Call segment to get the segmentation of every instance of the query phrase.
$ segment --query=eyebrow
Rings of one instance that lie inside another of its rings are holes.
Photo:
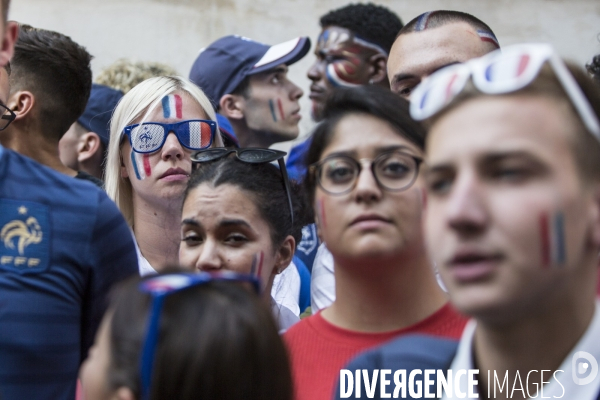
[[[390,146],[383,146],[375,148],[375,153],[383,153],[396,150],[408,150],[412,154],[414,151],[410,147],[403,145],[392,145]],[[350,157],[355,158],[357,153],[355,150],[351,150],[347,151],[343,151],[330,153],[327,157],[338,156],[346,156]]]
[[[535,155],[534,155],[527,151],[519,150],[510,150],[506,151],[485,153],[482,157],[478,157],[477,163],[479,164],[482,162],[498,162],[507,159],[515,158],[519,158],[536,159]],[[437,165],[429,163],[425,168],[426,173],[442,172],[446,170],[454,168],[453,163],[449,161],[447,161]]]
[[[267,72],[268,74],[283,73],[287,73],[288,71],[288,70],[287,66],[283,65],[281,65]]]
[[[420,80],[422,79],[418,76],[413,74],[403,73],[395,74],[392,80],[392,85],[396,84],[404,80],[415,79]],[[459,61],[453,61],[439,66],[434,69],[427,74],[427,76],[428,76],[444,68],[453,65],[462,63]]]
[[[245,220],[241,219],[224,219],[218,222],[220,227],[237,226],[243,226],[248,228],[252,230],[252,227]],[[202,224],[194,218],[187,218],[182,221],[181,225],[191,225],[197,227],[202,227]]]

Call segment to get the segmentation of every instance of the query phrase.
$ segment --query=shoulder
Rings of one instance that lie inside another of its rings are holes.
[[[398,369],[447,369],[455,355],[458,345],[458,340],[448,339],[425,335],[408,335],[395,340],[371,350],[364,352],[352,360],[347,367],[349,369],[366,369],[375,368]]]

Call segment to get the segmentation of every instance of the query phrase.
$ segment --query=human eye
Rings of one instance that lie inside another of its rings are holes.
[[[411,166],[407,161],[400,158],[390,158],[382,161],[378,168],[383,175],[387,177],[394,178],[402,178],[409,174],[412,170]]]
[[[202,237],[196,232],[193,230],[184,230],[182,233],[182,237],[181,241],[185,243],[188,247],[192,247],[200,245],[203,241]]]
[[[353,165],[346,161],[330,160],[325,166],[325,175],[326,179],[332,182],[337,183],[343,183],[353,179],[355,171],[355,167]]]
[[[232,232],[226,236],[225,241],[226,243],[235,244],[240,244],[245,243],[249,240],[247,236],[241,233],[237,232]]]
[[[506,159],[493,164],[489,167],[488,174],[491,179],[501,182],[512,183],[520,183],[525,181],[534,176],[539,168],[537,168],[535,163],[531,163],[524,160],[514,160]]]
[[[429,173],[425,175],[426,188],[429,194],[441,196],[447,193],[451,190],[454,179],[453,173],[447,172],[443,172],[441,173]]]

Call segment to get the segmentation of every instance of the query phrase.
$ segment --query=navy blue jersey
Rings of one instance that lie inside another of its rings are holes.
[[[106,293],[113,283],[138,272],[137,261],[132,235],[121,214],[106,194],[91,183],[65,176],[0,146],[0,396],[3,400],[20,399],[74,399],[78,369],[89,348],[106,307]]]

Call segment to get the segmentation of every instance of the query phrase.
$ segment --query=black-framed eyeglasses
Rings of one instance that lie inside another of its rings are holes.
[[[140,283],[138,288],[141,292],[150,294],[152,297],[152,304],[147,324],[146,334],[142,349],[140,367],[141,389],[141,399],[146,400],[150,398],[151,382],[159,333],[160,318],[164,300],[167,296],[188,288],[216,281],[225,281],[243,283],[250,283],[256,294],[260,294],[260,285],[257,277],[245,274],[240,274],[229,271],[220,271],[211,273],[206,272],[196,273],[178,273],[162,275],[150,278]]]
[[[326,192],[332,195],[342,195],[351,191],[355,186],[361,171],[364,165],[369,166],[376,182],[381,187],[390,191],[400,191],[408,189],[415,181],[418,175],[419,167],[423,160],[417,157],[398,150],[384,153],[372,160],[365,159],[357,160],[349,156],[341,155],[333,155],[309,166],[309,173],[315,174],[318,185]]]
[[[12,121],[16,118],[16,114],[4,104],[0,103],[0,114],[1,112],[0,121],[0,131],[1,131],[8,127]]]
[[[232,153],[236,154],[237,159],[243,162],[254,164],[269,163],[277,160],[281,171],[289,205],[292,224],[294,223],[294,219],[290,185],[286,167],[283,159],[287,153],[282,151],[264,148],[245,148],[241,149],[235,148],[208,148],[210,149],[200,150],[192,155],[192,161],[197,163],[210,162],[220,159]]]
[[[191,150],[198,150],[210,147],[214,139],[217,124],[211,120],[188,120],[170,124],[151,122],[126,126],[122,132],[129,137],[131,146],[134,151],[138,153],[152,153],[158,151],[164,144],[170,132],[174,132],[178,139],[181,145]]]

